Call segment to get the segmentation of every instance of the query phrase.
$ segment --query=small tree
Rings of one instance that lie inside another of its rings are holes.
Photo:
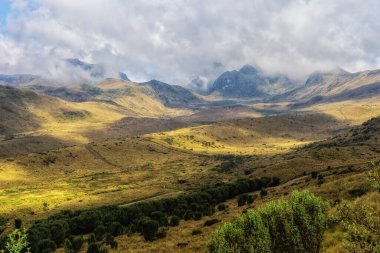
[[[73,253],[75,252],[73,248],[72,242],[68,239],[65,239],[64,243],[64,247],[65,253]]]
[[[54,253],[57,248],[57,246],[55,242],[49,239],[44,239],[40,241],[39,242],[37,245],[38,253],[45,253],[49,252]]]
[[[17,229],[12,232],[12,233],[8,235],[6,242],[5,249],[10,253],[20,253],[24,250],[26,250],[29,245],[28,241],[27,240],[27,234],[25,230],[21,230]]]
[[[22,220],[18,218],[16,218],[15,221],[15,229],[21,229],[22,224]]]
[[[238,201],[237,199],[238,206],[242,206],[246,204],[247,202],[248,197],[245,193],[244,195],[239,196]]]
[[[263,188],[260,192],[260,197],[262,198],[268,195],[268,191],[264,189]]]
[[[169,225],[175,227],[173,226],[178,226],[180,221],[180,218],[178,216],[174,215],[172,216],[170,216],[169,221]]]
[[[154,240],[154,239],[159,227],[159,223],[157,221],[153,220],[145,220],[142,224],[142,233],[146,241],[150,241]]]

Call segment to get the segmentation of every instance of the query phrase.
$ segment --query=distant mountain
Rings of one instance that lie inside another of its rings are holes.
[[[352,73],[346,71],[342,69],[338,69],[328,72],[314,72],[309,76],[304,85],[289,92],[274,97],[274,100],[279,101],[292,101],[296,102],[294,106],[301,107],[319,103],[328,102],[340,101],[352,99],[367,98],[376,96],[380,96],[380,70],[367,71]]]
[[[148,86],[153,90],[155,95],[160,99],[165,106],[177,108],[191,108],[196,106],[203,102],[202,100],[187,89],[181,86],[176,85],[172,85],[155,80],[153,80],[143,83],[139,85]]]
[[[75,67],[77,67],[89,73],[90,76],[94,78],[104,78],[105,76],[105,70],[103,66],[99,64],[90,64],[82,61],[76,58],[71,58],[73,59],[67,59],[66,62]]]
[[[127,81],[131,81],[128,77],[126,73],[122,72],[119,72],[119,78],[122,80]]]
[[[225,72],[215,80],[209,89],[209,94],[217,94],[224,97],[233,98],[264,98],[283,93],[290,90],[298,84],[284,75],[266,75],[261,71],[250,65],[244,65],[239,71],[235,70]]]
[[[40,80],[41,78],[40,76],[25,74],[18,74],[16,75],[0,75],[0,85],[8,86],[12,86],[17,87],[26,85],[31,83],[37,80]]]

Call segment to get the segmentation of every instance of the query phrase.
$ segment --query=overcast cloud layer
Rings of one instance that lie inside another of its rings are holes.
[[[211,80],[225,70],[238,68],[247,63],[259,66],[265,71],[286,73],[294,78],[304,78],[312,71],[329,69],[340,66],[350,71],[358,71],[366,69],[380,68],[380,2],[376,0],[361,1],[357,0],[228,0],[127,0],[11,0],[11,10],[0,35],[0,73],[27,73],[43,75],[66,81],[76,81],[78,73],[74,74],[61,59],[78,58],[87,62],[104,64],[110,77],[119,71],[125,71],[132,79],[140,81],[154,78],[171,83],[185,84],[199,75],[206,80]]]

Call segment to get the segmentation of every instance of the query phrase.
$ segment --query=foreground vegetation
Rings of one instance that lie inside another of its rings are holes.
[[[321,199],[308,192],[296,192],[292,193],[291,197],[287,200],[279,200],[271,202],[253,212],[251,211],[233,222],[226,224],[217,230],[212,236],[212,240],[209,246],[209,250],[213,253],[232,252],[258,252],[262,253],[279,252],[289,253],[298,252],[319,252],[322,244],[323,234],[327,226],[327,204]]]
[[[88,235],[89,249],[95,250],[89,252],[99,252],[106,244],[112,247],[118,247],[113,237],[125,233],[141,233],[148,242],[165,236],[165,232],[159,227],[168,226],[178,226],[180,219],[189,220],[196,220],[214,213],[216,204],[223,202],[238,195],[248,192],[256,191],[264,188],[278,185],[280,183],[278,178],[262,178],[258,179],[247,179],[239,180],[231,184],[221,184],[180,195],[179,197],[170,199],[164,199],[156,201],[138,203],[127,207],[107,206],[81,211],[65,211],[50,217],[46,220],[36,221],[28,231],[28,236],[30,247],[32,252],[54,252],[57,247],[64,246],[71,252],[77,252],[83,243],[83,235]]]

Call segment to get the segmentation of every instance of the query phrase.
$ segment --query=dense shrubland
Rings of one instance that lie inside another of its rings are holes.
[[[287,200],[279,200],[270,202],[256,211],[250,211],[236,220],[223,226],[215,231],[209,245],[209,251],[214,253],[239,252],[258,252],[262,253],[279,252],[289,253],[300,252],[319,252],[320,250],[324,232],[327,227],[328,218],[327,213],[328,210],[327,205],[324,201],[310,193],[305,191],[301,192],[292,192],[291,197]]]
[[[256,191],[269,187],[278,185],[280,181],[276,178],[261,178],[259,179],[242,179],[232,183],[224,183],[183,194],[175,198],[139,203],[123,208],[116,206],[107,206],[79,211],[73,211],[67,210],[52,216],[45,220],[41,220],[34,223],[27,231],[31,252],[41,253],[52,252],[59,247],[66,247],[68,252],[77,252],[81,247],[84,241],[83,236],[88,237],[89,252],[103,252],[106,245],[113,247],[118,247],[113,237],[126,233],[141,233],[147,241],[149,241],[164,237],[166,232],[161,228],[167,226],[177,226],[181,219],[190,220],[196,220],[200,219],[204,216],[212,215],[215,211],[215,206],[238,195],[249,192]]]

